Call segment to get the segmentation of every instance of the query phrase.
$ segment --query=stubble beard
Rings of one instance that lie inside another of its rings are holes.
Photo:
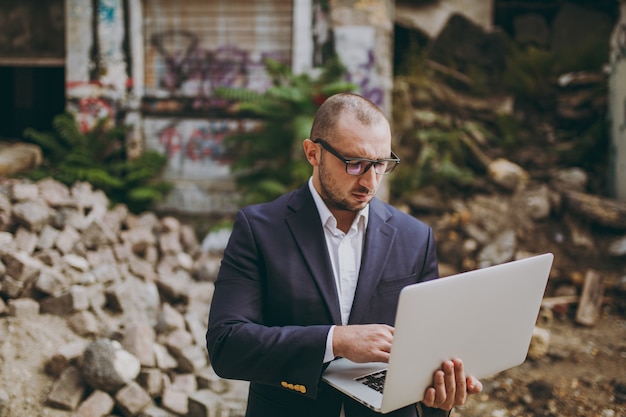
[[[320,164],[319,169],[320,189],[320,195],[330,210],[331,209],[353,212],[358,212],[368,205],[371,199],[365,202],[353,202],[349,200],[351,197],[351,193],[347,196],[342,196],[336,181],[328,171]],[[358,191],[364,194],[368,194],[373,197],[374,193],[370,190],[361,187]]]

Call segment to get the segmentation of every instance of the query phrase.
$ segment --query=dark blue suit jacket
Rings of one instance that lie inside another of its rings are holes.
[[[272,202],[244,208],[237,213],[231,237],[225,250],[210,309],[207,345],[211,363],[217,374],[225,378],[251,381],[246,416],[258,417],[298,416],[337,417],[344,401],[347,416],[377,415],[364,407],[344,397],[321,381],[327,334],[332,324],[341,325],[339,302],[331,264],[326,247],[321,221],[309,188],[306,184],[300,189],[287,194]],[[436,278],[438,273],[435,243],[432,230],[427,225],[375,198],[370,204],[369,219],[359,276],[349,324],[383,323],[393,325],[400,290],[406,285]],[[415,406],[410,406],[387,415],[392,416],[416,416]]]

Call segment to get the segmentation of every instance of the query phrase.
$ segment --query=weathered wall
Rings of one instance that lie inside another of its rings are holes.
[[[123,21],[124,11],[120,0],[100,0],[98,10],[94,10],[91,1],[81,0],[66,0],[66,24],[67,28],[66,43],[66,93],[68,110],[74,113],[82,129],[86,130],[100,118],[109,117],[114,120],[123,107],[127,94],[126,85],[128,81],[126,69],[127,62],[122,49],[122,44],[125,33]],[[98,35],[95,40],[94,34]]]
[[[615,197],[620,200],[626,200],[626,2],[622,0],[621,5],[620,18],[615,28],[611,42],[611,74],[609,82],[610,95],[609,99],[611,132],[611,176]]]
[[[393,13],[394,2],[390,0],[331,0],[331,23],[334,33],[336,52],[346,67],[351,81],[360,87],[361,93],[377,104],[389,115],[391,108],[391,91],[393,79],[392,68],[393,56]]]
[[[279,42],[286,34],[278,34],[278,41],[261,37],[250,44],[240,44],[219,35],[215,44],[203,43],[201,35],[194,37],[193,28],[176,26],[166,11],[173,7],[187,8],[197,13],[203,2],[176,3],[165,0],[99,0],[94,11],[91,0],[65,0],[67,25],[66,90],[69,110],[75,113],[83,129],[87,129],[100,118],[108,116],[117,122],[131,124],[134,128],[128,143],[131,155],[149,149],[162,151],[170,159],[164,177],[174,184],[174,189],[158,209],[197,213],[220,213],[234,211],[234,182],[220,142],[230,134],[251,128],[252,122],[220,116],[211,108],[211,90],[219,85],[237,85],[262,90],[270,85],[269,79],[253,76],[263,71],[262,58],[268,54],[285,56]],[[325,13],[317,0],[299,0],[293,2],[291,45],[291,63],[293,71],[299,73],[311,70],[319,60],[332,32],[337,52],[346,64],[350,79],[361,87],[362,93],[378,104],[389,114],[391,105],[393,6],[392,0],[330,1],[332,13]],[[253,3],[254,7],[240,12],[257,25],[268,17],[254,10],[277,7],[285,8],[285,3],[266,1]],[[190,37],[192,50],[171,41],[174,36]],[[199,28],[213,28],[233,23],[220,21],[210,22],[211,16]],[[143,26],[146,19],[160,18],[154,27]]]

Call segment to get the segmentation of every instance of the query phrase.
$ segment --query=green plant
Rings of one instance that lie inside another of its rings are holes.
[[[556,89],[555,81],[559,71],[558,64],[558,58],[552,51],[534,46],[530,46],[525,48],[517,47],[513,47],[508,59],[504,79],[507,89],[519,99],[526,100],[535,104],[539,110],[547,110],[553,107],[554,103],[554,96]]]
[[[402,152],[407,154],[394,173],[394,178],[390,185],[392,196],[396,199],[401,199],[405,193],[419,189],[429,185],[434,185],[445,191],[453,187],[469,184],[475,178],[472,170],[467,164],[469,151],[463,141],[462,135],[466,134],[461,130],[444,130],[437,128],[416,130],[410,144],[404,147],[407,151],[411,148],[416,152]]]
[[[254,131],[233,135],[224,140],[227,150],[234,160],[232,168],[236,176],[237,186],[243,196],[244,204],[268,201],[302,184],[310,175],[310,167],[305,158],[300,145],[302,140],[308,137],[316,110],[327,97],[335,93],[354,90],[356,86],[345,81],[345,69],[339,61],[335,60],[324,66],[316,77],[306,74],[295,74],[284,64],[270,59],[265,62],[266,71],[272,79],[272,86],[262,93],[245,89],[223,87],[215,89],[217,96],[234,102],[237,110],[242,115],[250,115],[261,120],[261,127]]]
[[[69,186],[79,181],[89,182],[95,188],[103,190],[112,204],[123,203],[135,214],[150,208],[152,204],[162,198],[171,188],[171,184],[158,178],[167,162],[165,155],[152,151],[144,151],[138,158],[130,160],[127,155],[125,143],[128,127],[124,126],[109,127],[109,119],[102,119],[92,128],[85,133],[81,132],[72,113],[63,113],[54,117],[53,122],[54,132],[41,132],[31,128],[24,129],[24,138],[42,147],[44,159],[40,166],[24,175],[33,180],[51,177]]]
[[[512,45],[508,56],[504,79],[506,89],[518,97],[534,104],[537,109],[541,111],[551,110],[555,105],[555,96],[557,92],[557,78],[564,73],[589,70],[594,71],[600,71],[605,63],[609,61],[609,44],[603,40],[592,39],[576,47],[554,52],[546,48],[534,46],[520,46]]]

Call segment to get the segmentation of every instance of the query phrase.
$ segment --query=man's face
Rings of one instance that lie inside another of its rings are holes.
[[[318,167],[319,183],[319,192],[326,204],[332,212],[341,211],[357,212],[365,207],[373,198],[383,177],[375,172],[373,166],[366,172],[358,176],[347,174],[346,169],[346,164],[320,145],[321,153],[320,162]],[[342,117],[335,135],[329,143],[335,151],[345,158],[364,158],[376,160],[390,157],[391,151],[391,137],[388,123],[384,120],[370,126],[363,125],[352,115]]]

